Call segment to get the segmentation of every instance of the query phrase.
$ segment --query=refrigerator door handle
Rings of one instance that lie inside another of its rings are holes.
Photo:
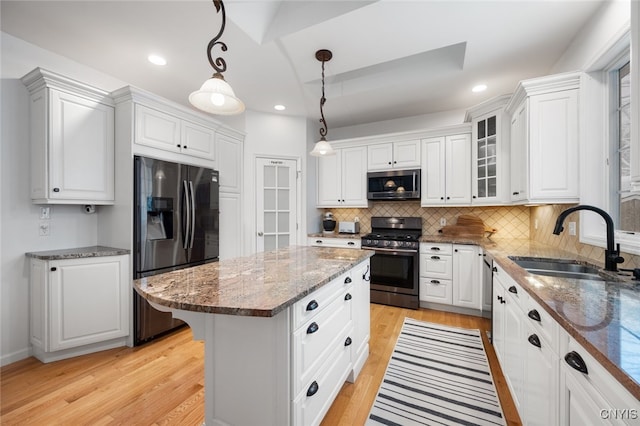
[[[186,216],[183,220],[183,227],[184,233],[183,238],[183,248],[188,250],[189,246],[189,235],[191,227],[191,214],[192,210],[189,193],[189,188],[186,180],[183,180],[184,195],[183,196],[185,203],[185,208]],[[185,224],[185,219],[187,220]]]
[[[189,180],[189,184],[191,203],[191,224],[190,237],[189,248],[193,248],[194,239],[196,223],[195,210],[195,197],[194,193],[193,182]]]

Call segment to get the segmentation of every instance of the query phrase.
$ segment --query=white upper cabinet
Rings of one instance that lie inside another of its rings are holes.
[[[580,73],[568,73],[524,81],[520,83],[507,109],[511,116],[511,165],[512,169],[511,184],[511,201],[521,203],[541,202],[556,203],[579,202],[578,173],[578,102]]]
[[[21,79],[30,92],[31,191],[31,198],[34,203],[49,204],[114,204],[114,153],[115,149],[114,136],[115,127],[113,102],[106,92],[56,74],[37,68]]]
[[[472,175],[472,205],[499,205],[506,204],[511,200],[508,195],[509,185],[509,147],[508,143],[509,131],[509,121],[505,119],[504,105],[509,98],[506,96],[502,96],[473,108],[467,112],[466,121],[472,121],[472,163],[471,167]]]
[[[217,145],[218,169],[220,173],[220,192],[228,192],[237,193],[241,192],[242,180],[243,141],[223,134],[217,134]]]
[[[367,168],[366,170],[367,146],[359,146],[359,147],[335,149],[336,154],[332,156],[318,157],[317,168],[317,207],[368,207],[366,179]]]
[[[467,134],[431,138],[423,140],[422,155],[422,185],[421,206],[446,205],[469,205],[471,201],[471,136]]]
[[[405,141],[369,145],[367,151],[367,170],[372,171],[394,169],[403,169],[420,167],[420,140],[409,140]]]

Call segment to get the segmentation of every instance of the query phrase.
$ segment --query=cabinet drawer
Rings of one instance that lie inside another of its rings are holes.
[[[452,256],[442,255],[420,254],[420,275],[423,277],[448,279],[452,279]]]
[[[306,383],[316,374],[319,367],[330,351],[337,346],[344,346],[344,341],[340,337],[346,329],[352,327],[351,318],[352,305],[351,300],[352,296],[350,292],[343,291],[341,297],[337,298],[316,316],[293,333],[293,374],[294,394],[298,393],[302,387]]]
[[[527,299],[528,301],[528,294],[522,288],[501,266],[494,263],[495,270],[494,271],[494,277],[498,278],[498,282],[511,297],[513,297],[514,301],[517,301],[521,309],[524,309],[525,305],[524,304]]]
[[[341,344],[333,349],[328,355],[325,362],[317,373],[302,388],[298,395],[293,402],[293,414],[292,425],[319,425],[346,379],[348,374],[351,369],[350,346],[345,346]],[[340,342],[344,341],[352,330],[350,329],[340,335]],[[318,389],[313,393],[316,388]]]
[[[308,245],[312,246],[323,247],[347,248],[360,249],[361,247],[361,240],[356,238],[336,238],[314,237],[308,237]]]
[[[428,302],[447,304],[452,304],[452,282],[451,280],[426,277],[420,277],[420,300]]]
[[[451,255],[453,252],[453,248],[452,244],[448,243],[431,243],[425,242],[427,243],[420,243],[420,253],[426,253],[436,255],[440,254],[441,255]]]
[[[296,330],[304,323],[312,319],[331,303],[337,297],[342,294],[346,286],[350,285],[351,281],[350,271],[336,278],[329,283],[295,303],[293,307],[293,329]]]
[[[553,352],[558,353],[559,351],[558,323],[551,317],[549,313],[545,310],[535,301],[530,296],[527,297],[522,306],[525,314],[527,315],[527,322],[532,325],[535,333],[541,338],[545,339]]]

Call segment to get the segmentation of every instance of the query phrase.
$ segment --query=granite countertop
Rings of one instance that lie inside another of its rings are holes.
[[[229,259],[140,279],[133,282],[135,290],[147,300],[171,308],[198,312],[250,316],[269,317],[274,316],[302,298],[373,255],[374,251],[350,249],[317,247],[289,247],[274,251],[259,253],[251,256]]]
[[[308,237],[313,238],[333,238],[354,239],[359,239],[363,236],[360,234],[352,234],[332,232],[333,233],[314,233],[308,234]]]
[[[88,246],[90,247],[85,247],[66,249],[54,250],[35,252],[30,252],[24,253],[27,257],[44,260],[56,260],[73,259],[94,257],[113,256],[130,254],[130,250],[101,246]]]
[[[492,240],[485,238],[462,238],[438,236],[425,236],[420,241],[480,245],[493,257],[495,261],[579,343],[596,359],[636,398],[640,400],[640,324],[640,282],[632,280],[629,273],[617,274],[622,281],[604,281],[560,278],[530,274],[508,257],[537,257],[574,260],[602,268],[603,264],[554,247],[528,240]]]

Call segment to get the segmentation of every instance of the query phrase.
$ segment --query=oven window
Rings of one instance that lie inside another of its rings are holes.
[[[377,252],[371,259],[371,283],[374,284],[400,288],[413,289],[415,284],[413,282],[414,278],[414,256],[403,256],[384,254]]]

